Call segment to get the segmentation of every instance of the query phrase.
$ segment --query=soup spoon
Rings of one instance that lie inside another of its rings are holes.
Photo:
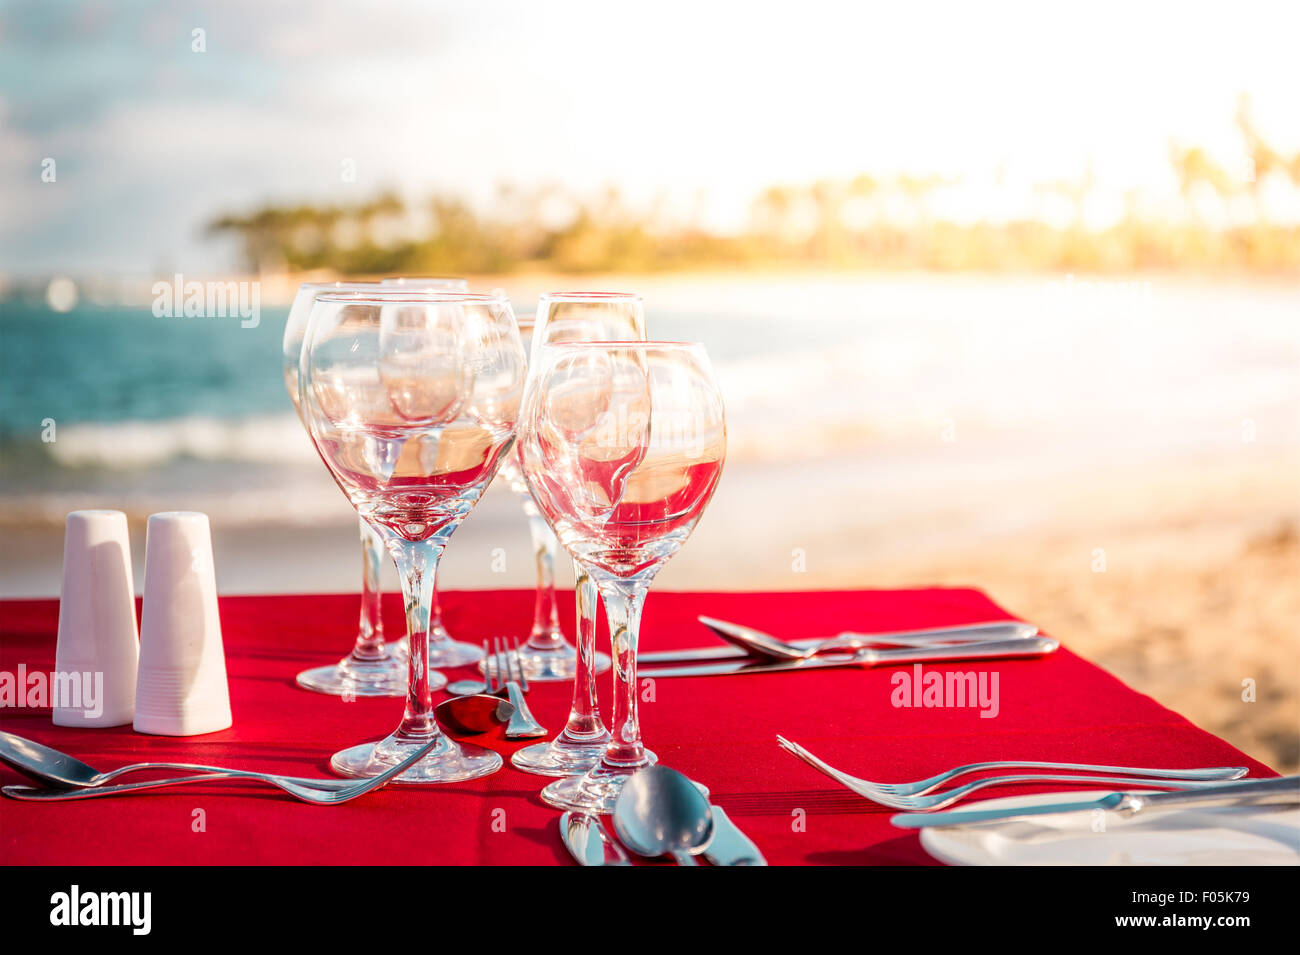
[[[614,829],[624,845],[640,856],[651,857],[670,855],[681,865],[698,865],[694,856],[707,848],[714,834],[714,820],[709,802],[698,786],[684,775],[667,767],[656,765],[639,770],[629,778],[620,791],[613,812]]]

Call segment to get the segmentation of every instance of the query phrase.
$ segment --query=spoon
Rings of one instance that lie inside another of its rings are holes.
[[[472,735],[484,733],[508,724],[515,711],[515,707],[510,701],[490,694],[475,694],[454,697],[439,703],[434,710],[436,720],[450,731],[462,735]]]
[[[218,774],[220,778],[257,779],[278,785],[281,780],[295,785],[335,791],[354,785],[354,781],[323,778],[305,778],[262,773],[197,764],[173,762],[135,763],[107,772],[101,772],[84,762],[59,751],[11,733],[0,731],[0,761],[39,783],[58,789],[78,789],[99,787],[120,776],[133,772],[172,769]]]
[[[1038,633],[1037,627],[1014,621],[987,623],[890,633],[868,634],[846,632],[808,645],[789,643],[757,629],[705,616],[696,618],[723,640],[753,655],[785,660],[809,659],[828,649],[854,649],[887,645],[918,647],[1032,637]]]
[[[639,855],[647,857],[670,855],[681,865],[698,865],[693,855],[707,849],[714,832],[714,820],[709,802],[692,781],[682,774],[664,766],[656,765],[639,770],[624,783],[615,803],[613,815],[614,829],[624,845]]]

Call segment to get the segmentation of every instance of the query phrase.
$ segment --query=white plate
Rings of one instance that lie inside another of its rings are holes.
[[[965,827],[921,829],[921,845],[940,862],[958,865],[1300,865],[1300,808],[1285,806],[1245,806],[1163,811],[1147,816],[1128,817],[1113,813],[1074,812]],[[957,809],[998,809],[1088,799],[1088,793],[1077,791],[987,800],[953,807]]]

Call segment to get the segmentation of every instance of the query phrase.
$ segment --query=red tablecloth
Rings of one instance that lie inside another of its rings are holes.
[[[716,802],[753,838],[771,863],[929,863],[916,835],[889,826],[890,813],[850,793],[777,747],[776,733],[798,741],[838,767],[873,780],[915,779],[968,761],[1011,758],[1152,766],[1245,765],[1258,775],[1276,773],[1064,648],[1045,660],[955,664],[945,669],[997,671],[1000,703],[996,718],[981,718],[978,708],[897,708],[891,705],[891,670],[836,669],[743,677],[660,679],[641,709],[644,737],[661,761],[708,785]],[[567,864],[554,811],[536,796],[548,779],[519,772],[508,764],[515,744],[505,744],[506,769],[486,779],[448,786],[388,788],[341,807],[312,807],[252,784],[226,784],[51,806],[0,800],[0,862],[7,864],[242,863]],[[293,674],[341,655],[355,632],[357,596],[223,597],[222,619],[235,724],[228,731],[183,739],[143,736],[126,727],[86,731],[52,726],[48,710],[0,709],[0,727],[69,752],[103,769],[141,760],[184,760],[304,775],[329,774],[327,757],[337,749],[382,736],[397,725],[401,699],[344,701],[297,689]],[[975,622],[1009,616],[981,592],[967,589],[778,593],[650,593],[643,620],[643,650],[705,645],[715,639],[694,620],[698,612],[746,623],[789,637]],[[0,671],[53,667],[58,603],[48,600],[0,602]],[[530,591],[445,593],[444,620],[454,636],[473,641],[526,629],[533,601]],[[568,711],[569,685],[534,685],[529,704],[547,728],[558,732]],[[387,595],[384,615],[391,631],[402,627],[400,597]],[[1,766],[0,782],[26,781]],[[610,682],[602,676],[602,703],[608,710]],[[567,595],[563,620],[572,620],[572,596]]]

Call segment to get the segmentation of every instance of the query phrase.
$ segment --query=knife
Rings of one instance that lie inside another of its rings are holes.
[[[994,639],[1015,639],[1035,636],[1039,631],[1032,625],[1014,621],[1001,622],[874,634],[843,633],[838,637],[845,639],[855,638],[863,642],[874,642],[884,645],[899,645],[926,646],[956,642],[982,642]],[[770,659],[750,654],[732,644],[677,650],[652,651],[637,654],[640,663],[663,663],[700,660],[748,659]],[[710,629],[746,632],[748,628],[712,618],[701,618]],[[816,637],[784,641],[792,646],[806,649],[825,642],[828,638]]]
[[[783,661],[760,660],[744,657],[677,666],[666,666],[639,668],[638,675],[644,677],[681,677],[761,673],[852,666],[872,667],[924,662],[943,662],[984,658],[1038,657],[1054,652],[1060,644],[1051,638],[1035,637],[928,647],[891,650],[863,649],[850,654],[828,654],[804,659]]]
[[[596,866],[611,865],[622,866],[631,864],[625,851],[605,832],[602,824],[597,816],[575,811],[566,811],[559,819],[560,832],[565,845],[575,860],[582,866]]]
[[[932,813],[905,813],[892,816],[890,820],[894,826],[912,829],[968,825],[1000,821],[1038,815],[1100,810],[1121,812],[1130,815],[1146,812],[1213,806],[1279,804],[1300,804],[1300,775],[1261,780],[1247,780],[1189,791],[1150,793],[1112,792],[1098,799],[984,810],[961,810]]]
[[[711,807],[714,823],[714,832],[710,842],[702,854],[714,866],[766,866],[767,862],[755,845],[729,818],[721,807],[715,805]]]

